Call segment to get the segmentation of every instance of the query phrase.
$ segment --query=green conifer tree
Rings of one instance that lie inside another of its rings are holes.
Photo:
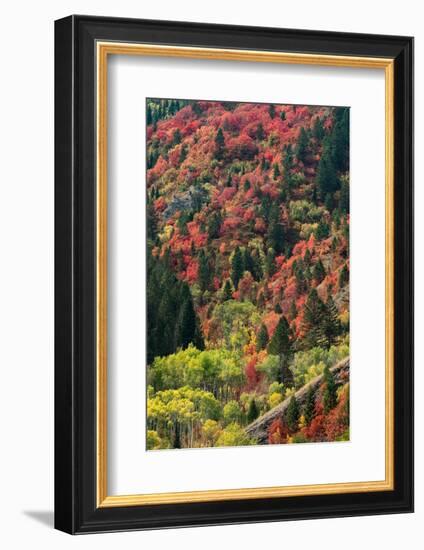
[[[306,425],[309,426],[315,415],[315,393],[312,386],[310,386],[307,393],[305,404],[304,406],[303,413],[305,420]]]
[[[323,329],[323,325],[326,312],[325,309],[325,305],[319,297],[316,289],[312,288],[309,293],[305,304],[303,322],[304,341],[308,349],[317,346],[326,347],[326,338]]]
[[[251,273],[255,281],[259,281],[263,278],[263,273],[261,259],[257,250],[253,249],[253,253],[250,254],[251,262]]]
[[[261,326],[257,336],[256,345],[256,351],[260,351],[266,348],[268,344],[269,340],[269,337],[267,329],[265,324],[261,324]]]
[[[182,138],[181,132],[178,128],[174,130],[172,141],[172,146],[174,146],[180,143]]]
[[[349,182],[347,178],[342,178],[341,180],[340,195],[339,205],[341,212],[345,213],[345,214],[349,213],[350,199],[349,192]]]
[[[277,202],[273,202],[271,206],[269,214],[269,220],[268,229],[266,237],[268,246],[273,249],[276,255],[280,255],[283,250],[284,246],[284,231],[283,227],[281,223],[281,215],[280,208]]]
[[[219,211],[214,211],[209,220],[208,231],[208,236],[210,240],[215,239],[219,237],[220,229],[222,224],[222,220],[221,215]]]
[[[149,103],[148,102],[146,109],[146,119],[147,125],[151,125],[152,123],[152,111]]]
[[[349,169],[349,108],[337,108],[335,112],[335,118],[336,122],[334,128],[332,137],[333,147],[333,159],[336,170],[345,171]]]
[[[292,349],[292,344],[290,338],[290,328],[286,318],[283,316],[281,316],[273,335],[268,345],[268,353],[274,355],[291,355]]]
[[[320,194],[321,199],[325,199],[328,194],[333,194],[337,190],[339,186],[339,182],[337,176],[336,170],[332,159],[331,152],[327,146],[324,150],[318,165],[317,174],[317,181],[318,187]]]
[[[269,247],[265,260],[265,273],[266,273],[268,277],[272,277],[276,270],[275,259],[275,253],[273,249]]]
[[[321,141],[323,138],[325,134],[325,130],[322,121],[321,117],[317,117],[314,122],[313,129],[313,136],[317,141]]]
[[[174,312],[178,307],[176,319],[169,320],[169,325],[174,327],[174,348],[170,353],[174,351],[178,348],[186,348],[191,343],[199,349],[204,349],[204,342],[201,334],[199,321],[194,309],[193,301],[189,287],[186,283],[180,283],[179,295],[176,295],[174,303]],[[168,293],[172,295],[172,291]]]
[[[294,320],[297,316],[298,313],[295,300],[292,300],[290,307],[290,314],[291,320]]]
[[[298,403],[294,395],[292,395],[287,409],[286,418],[287,425],[291,433],[298,431],[299,425],[298,427],[299,422],[300,412]]]
[[[223,291],[223,301],[227,301],[232,299],[233,288],[229,279],[227,279],[224,284]]]
[[[330,229],[330,228],[327,222],[326,222],[321,219],[318,224],[317,228],[315,231],[315,236],[317,240],[323,240],[329,237]]]
[[[204,291],[208,288],[210,280],[210,272],[209,263],[205,251],[201,248],[199,255],[198,279],[198,282],[201,290]]]
[[[306,159],[308,151],[308,146],[309,142],[307,133],[304,127],[301,127],[296,149],[296,156],[298,160],[304,163]]]
[[[323,395],[323,399],[324,413],[327,414],[336,406],[337,402],[337,389],[334,377],[327,365],[324,371],[324,377],[325,387]]]
[[[289,325],[286,318],[282,315],[272,337],[268,345],[267,351],[270,355],[279,355],[279,382],[283,383],[286,387],[292,387],[294,383],[294,378],[289,366],[290,361],[293,354],[293,345],[291,341],[291,333]]]
[[[260,141],[264,140],[265,138],[265,134],[264,130],[263,125],[260,121],[256,129],[255,135],[257,140]]]
[[[325,305],[325,315],[322,328],[325,335],[326,341],[326,347],[328,348],[335,344],[337,340],[341,333],[342,329],[337,308],[335,303],[331,295],[330,294]]]
[[[313,277],[317,283],[318,284],[320,284],[324,279],[326,275],[325,269],[323,264],[320,258],[319,258],[313,269]]]
[[[253,422],[258,418],[259,414],[259,410],[257,406],[256,402],[254,398],[252,398],[249,403],[249,406],[247,414],[247,420],[249,424]]]
[[[344,287],[349,281],[349,272],[346,264],[344,264],[342,269],[340,271],[338,283],[340,288]]]
[[[222,160],[224,154],[225,148],[225,138],[223,132],[221,128],[218,128],[218,130],[215,139],[215,156],[217,160]]]
[[[243,263],[244,269],[245,271],[249,271],[252,275],[253,277],[254,273],[254,262],[252,257],[248,248],[245,248],[243,252]]]
[[[242,254],[240,248],[236,246],[236,248],[231,261],[231,276],[235,289],[238,289],[238,284],[243,275],[244,269],[244,264]]]
[[[307,248],[304,254],[303,260],[306,266],[310,266],[311,260],[311,253],[309,249],[310,248]]]

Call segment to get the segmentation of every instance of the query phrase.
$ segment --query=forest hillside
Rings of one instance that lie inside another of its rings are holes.
[[[148,416],[147,447],[151,449],[345,440],[349,438],[349,405],[348,376],[337,384],[330,368],[349,355],[349,112],[347,108],[176,100],[150,99],[146,103],[147,129],[147,191],[148,275],[147,279],[148,351]],[[282,418],[268,426],[266,441],[258,441],[245,430],[250,423],[289,398],[290,404]],[[296,392],[319,374],[324,378],[320,392],[309,391],[306,401],[297,403]]]

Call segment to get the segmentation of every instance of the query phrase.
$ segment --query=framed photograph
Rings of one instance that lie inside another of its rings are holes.
[[[56,237],[55,414],[55,526],[62,531],[79,533],[405,512],[413,510],[413,38],[404,37],[72,16],[55,22],[55,233]]]

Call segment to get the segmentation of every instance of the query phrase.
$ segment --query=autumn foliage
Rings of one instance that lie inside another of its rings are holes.
[[[243,431],[250,409],[262,414],[299,388],[306,376],[323,372],[324,362],[311,363],[303,373],[299,366],[303,354],[322,349],[331,361],[333,349],[348,351],[349,311],[349,112],[344,108],[203,101],[149,99],[146,106],[147,128],[146,172],[147,176],[148,299],[148,341],[154,346],[149,354],[148,378],[152,391],[149,400],[158,399],[158,392],[187,387],[209,391],[219,405],[213,417],[203,416],[187,390],[174,397],[177,414],[162,421],[150,420],[152,448],[216,445],[221,442],[245,442]],[[331,410],[321,410],[323,396],[317,397],[317,408],[308,426],[299,421],[298,437],[313,441],[331,441],[345,437],[348,426],[347,392],[340,391]],[[183,375],[190,365],[184,363],[170,376],[170,370],[187,348],[188,341],[200,351],[216,353],[204,357],[188,381]],[[268,443],[288,443],[293,437],[282,418],[269,427]],[[226,413],[231,422],[225,420],[224,409],[231,402]],[[169,366],[160,360],[169,357]]]

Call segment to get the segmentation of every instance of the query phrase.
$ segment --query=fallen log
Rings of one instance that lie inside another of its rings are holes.
[[[274,420],[284,417],[290,401],[290,397],[257,419],[246,427],[245,430],[249,437],[256,439],[259,444],[266,444],[268,441],[268,429]],[[349,357],[342,360],[334,366],[330,368],[330,372],[334,375],[336,385],[341,385],[346,383],[349,378],[349,370],[350,362]],[[325,375],[321,374],[310,381],[297,391],[294,395],[300,407],[304,406],[309,389],[312,387],[315,392],[322,384]]]

